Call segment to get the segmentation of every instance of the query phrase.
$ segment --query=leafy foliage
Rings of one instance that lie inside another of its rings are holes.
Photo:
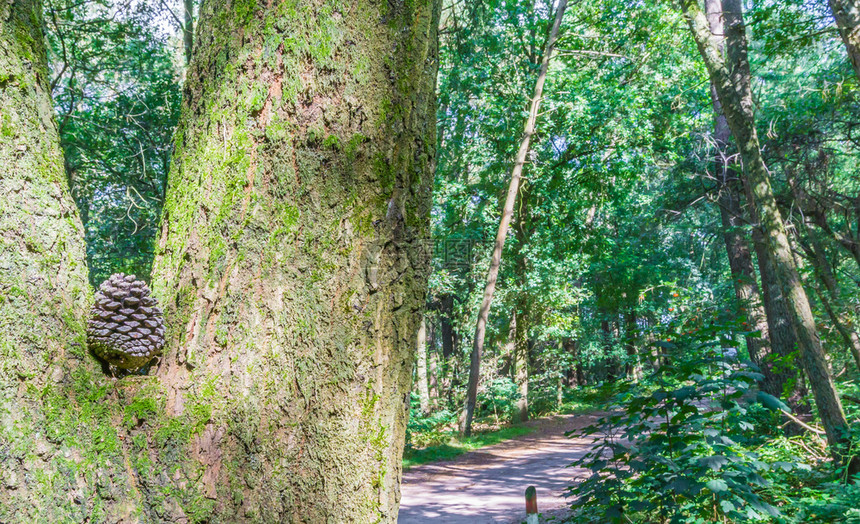
[[[53,73],[53,96],[69,182],[86,228],[88,263],[91,281],[95,286],[115,272],[135,274],[148,281],[172,149],[172,133],[178,119],[180,100],[180,73],[174,51],[155,25],[159,12],[145,3],[108,0],[75,1],[69,0],[51,0],[46,7],[50,60]]]
[[[760,492],[772,484],[766,477],[771,470],[791,471],[797,468],[810,468],[799,460],[766,462],[752,447],[757,423],[765,426],[774,422],[773,416],[755,421],[755,397],[748,394],[761,375],[727,351],[731,339],[711,340],[722,331],[712,326],[693,337],[683,337],[674,343],[660,343],[670,354],[672,365],[663,365],[639,385],[630,383],[617,398],[617,412],[604,418],[583,432],[588,435],[598,435],[594,449],[574,464],[590,470],[590,476],[570,489],[578,522],[623,522],[628,520],[655,522],[711,522],[721,520],[763,520],[780,514]]]

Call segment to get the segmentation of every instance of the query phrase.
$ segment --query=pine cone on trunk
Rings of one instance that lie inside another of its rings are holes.
[[[164,342],[163,316],[147,285],[134,276],[117,273],[102,283],[95,297],[95,303],[88,325],[88,344],[98,357],[117,367],[125,369],[137,369],[149,362],[153,357],[160,355]]]

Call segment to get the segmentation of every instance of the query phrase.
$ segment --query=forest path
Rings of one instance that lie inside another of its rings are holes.
[[[531,485],[537,487],[538,509],[542,514],[555,513],[565,507],[567,502],[562,495],[573,479],[582,477],[587,473],[583,469],[565,467],[582,456],[591,448],[592,438],[567,438],[563,433],[592,424],[599,414],[565,415],[531,421],[527,424],[536,426],[536,432],[465,454],[452,461],[438,462],[413,467],[403,475],[399,524],[445,523],[450,524],[478,524],[522,522],[525,518],[524,501],[524,490]]]

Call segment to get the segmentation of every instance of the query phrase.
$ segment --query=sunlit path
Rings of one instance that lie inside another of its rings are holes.
[[[415,467],[404,474],[399,519],[400,524],[416,524],[429,522],[462,523],[499,523],[518,522],[525,518],[524,503],[524,490],[530,485],[537,487],[539,511],[544,512],[563,508],[566,503],[563,493],[573,478],[583,475],[583,470],[566,466],[586,453],[591,443],[591,438],[566,438],[563,433],[591,421],[591,416],[569,415],[548,421],[535,433],[467,454],[453,461],[433,463]]]

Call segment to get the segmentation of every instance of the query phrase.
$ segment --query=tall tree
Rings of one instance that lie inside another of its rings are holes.
[[[849,59],[858,78],[860,81],[860,2],[857,0],[828,0],[833,14],[841,37],[846,47]]]
[[[726,247],[733,284],[738,302],[746,312],[744,316],[750,320],[752,331],[757,331],[759,335],[748,335],[745,340],[751,358],[765,373],[764,387],[767,392],[778,397],[782,395],[782,385],[771,376],[769,368],[763,365],[768,348],[768,326],[760,295],[748,242],[743,233],[743,214],[741,200],[741,182],[730,160],[731,156],[730,150],[731,132],[713,83],[711,83],[711,97],[714,110],[715,174],[719,187],[719,195],[718,200],[723,230],[723,237]],[[721,0],[705,0],[706,12],[711,32],[719,42],[720,47],[724,47],[724,33]]]
[[[522,137],[511,172],[510,180],[490,261],[482,300],[479,310],[470,361],[470,369],[466,400],[462,419],[461,430],[465,436],[471,435],[471,425],[477,398],[478,383],[480,378],[480,365],[489,313],[498,277],[502,253],[513,213],[523,169],[535,126],[549,64],[553,49],[567,4],[567,0],[559,0],[553,23],[545,44],[542,59]]]
[[[755,122],[751,90],[751,80],[742,7],[739,0],[723,0],[723,16],[725,23],[725,54],[721,51],[719,39],[711,32],[706,16],[697,0],[683,0],[682,5],[696,43],[714,85],[742,159],[744,174],[752,190],[770,258],[794,320],[803,362],[832,451],[841,458],[846,444],[848,427],[815,326],[809,301],[801,282],[761,152]]]
[[[153,288],[164,304],[170,339],[154,382],[129,394],[129,398],[152,399],[155,411],[139,426],[130,428],[127,441],[138,447],[140,484],[148,501],[164,501],[154,514],[165,520],[256,520],[272,522],[393,521],[396,517],[402,453],[417,331],[425,296],[428,267],[426,251],[435,142],[435,94],[437,1],[375,2],[337,5],[324,1],[266,3],[253,1],[202,3],[163,214],[163,229],[153,270]],[[170,471],[170,492],[164,494],[163,471]]]
[[[85,260],[83,228],[68,188],[51,101],[40,0],[20,0],[0,3],[0,165],[0,305],[0,450],[0,522],[128,521],[134,518],[135,505],[139,498],[127,469],[113,421],[122,419],[116,396],[97,362],[87,353],[84,323],[91,297]]]

